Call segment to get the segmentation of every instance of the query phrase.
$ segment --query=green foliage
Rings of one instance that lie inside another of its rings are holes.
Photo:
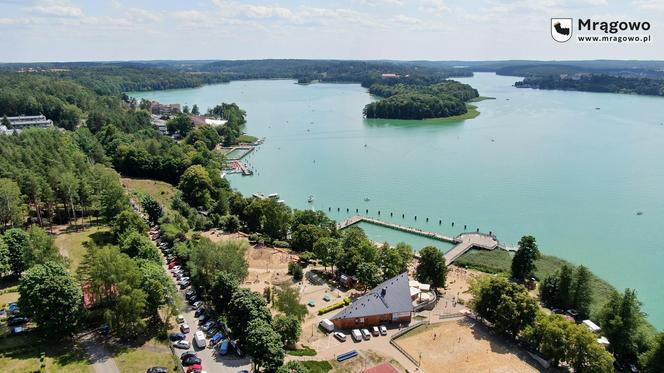
[[[3,238],[0,234],[0,278],[4,277],[8,275],[12,272],[10,252],[8,247]]]
[[[252,358],[252,363],[255,371],[259,372],[262,367],[268,372],[273,372],[283,365],[284,356],[284,352],[280,335],[271,327],[269,323],[262,319],[254,319],[249,322],[247,326],[248,330],[245,343],[245,350]]]
[[[370,262],[363,262],[358,265],[356,275],[359,281],[360,282],[365,285],[365,288],[373,288],[379,284],[383,280],[383,276],[379,267],[377,264]]]
[[[73,334],[79,324],[82,313],[82,295],[80,287],[76,280],[70,275],[65,265],[59,262],[47,262],[43,264],[35,265],[23,274],[19,287],[19,304],[23,313],[34,320],[45,335],[52,338],[59,338]]]
[[[183,138],[187,136],[190,131],[194,129],[194,124],[191,118],[186,113],[182,113],[169,120],[167,123],[167,129],[169,134],[173,135],[177,135]]]
[[[143,259],[157,263],[161,263],[161,258],[156,247],[145,234],[140,233],[134,230],[133,230],[124,235],[120,243],[120,248],[122,252],[133,258]]]
[[[316,356],[317,354],[316,350],[312,348],[306,346],[302,346],[304,347],[300,349],[294,349],[288,350],[286,351],[288,355],[295,356]]]
[[[166,305],[174,299],[177,293],[175,286],[162,266],[160,262],[140,261],[139,268],[141,273],[140,284],[140,288],[146,295],[146,313],[154,317],[158,317],[158,311],[160,307]]]
[[[660,332],[651,348],[648,352],[644,354],[642,361],[644,368],[644,372],[649,373],[657,373],[661,372],[661,368],[664,367],[664,332]]]
[[[227,215],[223,216],[220,224],[221,228],[226,232],[230,233],[234,233],[239,231],[241,226],[241,223],[238,216],[234,215]]]
[[[295,316],[287,313],[286,315],[280,315],[275,317],[272,322],[272,327],[281,337],[282,342],[284,346],[291,346],[295,344],[298,340],[301,332],[300,320]]]
[[[470,306],[478,316],[490,322],[495,330],[500,333],[514,337],[527,326],[533,323],[539,308],[536,300],[531,297],[524,286],[512,283],[503,278],[497,277],[492,278],[478,278],[471,286],[471,292],[474,296]]]
[[[274,289],[275,296],[274,303],[274,307],[282,313],[296,318],[297,320],[302,321],[307,314],[306,306],[300,303],[300,295],[298,290],[290,286],[282,286],[284,287]]]
[[[322,308],[318,311],[318,315],[322,315],[329,312],[343,307],[350,304],[351,302],[350,298],[346,297],[341,301],[336,303]]]
[[[332,365],[327,361],[317,361],[310,360],[306,361],[301,362],[309,371],[309,373],[326,373],[332,370]]]
[[[384,244],[380,253],[380,265],[383,275],[383,279],[389,279],[407,271],[408,266],[413,258],[413,250],[411,246],[403,242],[400,242],[394,247],[389,246],[389,244]]]
[[[29,227],[27,232],[29,245],[27,251],[22,252],[23,261],[28,269],[35,265],[45,263],[49,261],[62,261],[62,259],[57,248],[55,247],[53,239],[48,233],[41,228],[35,225]]]
[[[196,144],[196,142],[201,141],[206,145],[207,149],[212,150],[220,143],[222,139],[217,130],[213,126],[205,125],[194,129],[189,132],[185,139],[185,143],[192,145]]]
[[[205,237],[201,237],[187,243],[191,248],[187,265],[191,273],[192,282],[201,289],[210,289],[214,283],[216,277],[220,271],[226,272],[230,274],[240,282],[244,281],[248,273],[248,265],[244,256],[247,249],[246,242],[239,240],[225,240],[218,243],[215,243]]]
[[[337,250],[334,255],[337,268],[342,272],[349,275],[357,275],[358,266],[362,263],[370,262],[375,263],[379,258],[378,250],[368,238],[363,230],[358,227],[351,227],[343,230],[341,237],[341,246],[342,250]]]
[[[518,281],[524,281],[529,279],[533,276],[536,269],[535,262],[541,256],[535,240],[534,236],[523,236],[520,240],[518,245],[519,247],[512,260],[512,265],[511,269],[512,277]]]
[[[113,222],[112,229],[114,235],[119,242],[122,241],[125,236],[132,232],[136,232],[141,235],[145,235],[148,230],[148,226],[141,217],[132,210],[128,209],[119,213],[115,218]]]
[[[291,361],[290,361],[277,369],[276,373],[309,373],[309,371],[302,362],[295,360]]]
[[[244,129],[246,121],[246,112],[240,109],[238,105],[234,103],[229,104],[227,103],[223,103],[218,105],[208,111],[207,115],[218,117],[227,120],[227,123],[218,130],[222,138],[223,145],[226,146],[237,144],[240,137]]]
[[[26,268],[26,264],[23,255],[30,250],[30,243],[28,234],[23,229],[14,228],[9,230],[4,233],[3,240],[7,247],[9,264],[11,272],[14,276],[19,277]]]
[[[329,236],[330,232],[325,229],[313,224],[301,224],[296,226],[291,235],[291,246],[297,251],[303,252],[306,251],[313,251],[314,244],[321,239]]]
[[[148,194],[144,194],[141,198],[141,205],[143,209],[148,216],[151,223],[155,224],[159,222],[159,220],[163,215],[163,208],[153,197]]]
[[[239,288],[240,283],[234,275],[225,271],[221,271],[216,274],[216,276],[209,291],[209,296],[216,311],[221,313],[221,312],[225,311],[227,305],[230,301],[233,295]]]
[[[5,227],[8,225],[12,226],[10,227],[19,226],[25,221],[27,209],[23,201],[23,196],[21,195],[21,191],[17,183],[10,179],[4,178],[0,178],[0,222],[2,225],[1,229],[4,231]]]
[[[419,251],[420,257],[419,262],[416,268],[416,272],[415,276],[418,281],[431,285],[434,288],[441,288],[445,286],[446,276],[448,270],[445,262],[445,258],[438,248],[432,246],[428,246]]]
[[[641,310],[641,304],[637,299],[635,290],[626,289],[623,294],[615,292],[610,298],[603,308],[599,315],[599,320],[603,333],[611,342],[610,349],[619,360],[632,363],[636,363],[640,354],[646,352],[649,346],[645,336],[642,330],[645,320]]]
[[[288,274],[292,275],[294,280],[297,282],[301,281],[303,277],[303,270],[302,266],[297,263],[292,263],[292,262],[288,264]]]
[[[249,231],[261,233],[267,236],[272,240],[285,240],[291,223],[291,211],[288,206],[273,199],[259,199],[253,198],[249,204],[244,208],[243,215],[245,223]]]
[[[99,194],[100,214],[107,222],[113,222],[116,217],[123,211],[130,208],[129,201],[120,183],[118,174],[112,169],[100,165],[96,165],[94,171],[96,178],[95,183],[95,187]]]
[[[241,327],[248,324],[253,321],[261,321],[269,325],[272,319],[272,316],[267,306],[266,300],[259,294],[243,288],[239,288],[232,296],[227,309],[227,316],[229,324],[233,326],[239,326],[234,328],[234,332],[242,344],[248,343],[247,335],[253,329],[249,327]],[[281,347],[281,341],[277,333],[277,339],[279,342],[279,347]]]
[[[339,240],[331,237],[323,237],[314,243],[313,250],[315,255],[325,267],[333,265],[337,262],[337,256],[342,250],[340,245]]]
[[[182,191],[184,200],[192,206],[205,208],[205,209],[209,208],[212,202],[211,191],[213,187],[213,183],[207,170],[203,167],[199,165],[195,165],[188,168],[182,176],[179,183],[178,188]]]
[[[575,79],[564,79],[559,76],[549,75],[527,77],[522,81],[515,82],[515,86],[521,88],[527,88],[550,89],[584,91],[595,92],[628,93],[646,95],[664,96],[664,85],[660,79],[613,76],[604,74],[588,74]]]
[[[191,114],[195,115],[199,115],[200,113],[199,108],[197,104],[194,104],[191,110]]]

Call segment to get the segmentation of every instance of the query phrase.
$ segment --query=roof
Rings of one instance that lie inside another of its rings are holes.
[[[589,328],[592,332],[596,332],[600,330],[601,328],[591,320],[583,320],[583,324]]]
[[[348,306],[331,318],[331,320],[340,319],[354,318],[393,313],[412,312],[412,306],[407,274],[406,272],[387,280],[380,284],[365,295],[356,299]]]
[[[398,373],[398,370],[388,363],[385,363],[369,368],[363,371],[363,373]]]

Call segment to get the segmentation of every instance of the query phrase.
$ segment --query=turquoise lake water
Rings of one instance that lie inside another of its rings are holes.
[[[475,86],[483,96],[497,97],[477,103],[481,115],[475,119],[441,124],[362,119],[362,108],[373,98],[358,84],[326,84],[298,85],[286,80],[240,81],[191,89],[133,93],[134,97],[155,99],[164,103],[197,104],[203,109],[222,102],[236,102],[247,111],[247,132],[268,140],[243,160],[257,172],[251,177],[231,176],[232,185],[245,194],[277,192],[291,207],[322,209],[338,221],[359,212],[391,221],[452,236],[466,230],[493,231],[505,245],[514,245],[523,234],[535,235],[542,251],[586,266],[619,288],[636,288],[651,321],[659,328],[664,328],[664,299],[662,295],[664,263],[664,98],[596,93],[530,90],[511,87],[518,78],[483,73],[459,80]],[[426,239],[363,224],[372,240],[396,242],[405,240],[417,248],[430,244]],[[306,203],[309,195],[316,196],[313,204]]]

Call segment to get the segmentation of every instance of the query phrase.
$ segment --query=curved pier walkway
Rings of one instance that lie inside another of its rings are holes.
[[[425,231],[420,229],[409,227],[365,216],[357,215],[337,224],[337,229],[341,230],[361,222],[365,222],[393,229],[434,239],[456,245],[446,253],[444,255],[448,265],[452,263],[467,251],[474,248],[488,250],[493,250],[499,246],[499,242],[495,236],[477,232],[467,233],[463,233],[455,237],[447,236],[432,232]]]

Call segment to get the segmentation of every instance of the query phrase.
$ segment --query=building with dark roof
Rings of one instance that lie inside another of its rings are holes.
[[[365,295],[356,299],[349,305],[330,319],[338,329],[346,329],[361,328],[388,323],[401,323],[406,324],[410,323],[413,308],[411,299],[409,283],[407,272],[387,280],[380,284]]]

